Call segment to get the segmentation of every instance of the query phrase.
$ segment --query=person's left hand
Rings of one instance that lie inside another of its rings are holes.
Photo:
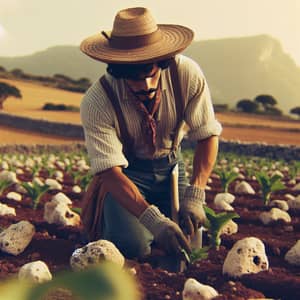
[[[205,190],[200,188],[192,185],[187,187],[185,192],[184,197],[180,203],[179,218],[179,224],[183,231],[188,235],[192,236],[197,232],[198,228],[205,223],[206,219],[206,215],[203,206],[205,203]]]

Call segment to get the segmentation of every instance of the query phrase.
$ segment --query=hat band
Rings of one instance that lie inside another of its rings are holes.
[[[111,47],[119,49],[132,49],[147,46],[155,43],[161,40],[161,32],[158,28],[157,30],[151,33],[146,35],[130,36],[117,36],[111,35],[110,40],[109,38],[109,43]]]

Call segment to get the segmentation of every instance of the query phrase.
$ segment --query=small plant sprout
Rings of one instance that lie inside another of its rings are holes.
[[[220,170],[215,170],[215,172],[220,178],[222,189],[223,192],[226,193],[228,192],[229,187],[230,183],[234,181],[238,176],[238,173],[237,173],[233,171],[227,171],[224,169]]]
[[[36,210],[42,196],[49,190],[50,186],[45,184],[46,185],[39,185],[38,183],[34,182],[31,183],[31,184],[27,182],[23,182],[21,185],[25,188],[28,194],[28,195],[32,200],[32,208]]]
[[[272,192],[278,191],[284,189],[285,185],[280,181],[282,180],[281,176],[276,174],[272,176],[268,176],[265,172],[259,172],[255,175],[256,177],[258,182],[259,182],[261,189],[264,205],[268,205]]]
[[[1,196],[6,189],[7,188],[14,183],[8,180],[0,180],[0,194]]]
[[[291,178],[295,180],[300,174],[300,161],[298,161],[294,162],[294,163],[290,165],[289,170],[289,174]]]
[[[204,227],[208,229],[210,240],[210,246],[218,250],[221,244],[221,237],[220,239],[221,231],[222,227],[228,222],[234,218],[239,218],[239,215],[233,212],[227,212],[215,213],[214,210],[204,205],[204,209],[206,214],[207,220],[204,226]]]

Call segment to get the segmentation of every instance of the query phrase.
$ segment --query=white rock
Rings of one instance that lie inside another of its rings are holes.
[[[235,185],[234,191],[237,193],[254,194],[255,194],[255,191],[249,183],[245,181],[243,181]]]
[[[57,180],[49,178],[48,177],[45,181],[45,184],[49,186],[51,190],[62,190],[62,186]]]
[[[51,202],[58,204],[72,205],[72,203],[71,199],[64,194],[65,193],[60,192],[58,193],[54,196],[52,197]]]
[[[73,253],[70,259],[70,264],[73,270],[82,270],[92,265],[100,263],[105,260],[105,261],[109,261],[114,263],[122,268],[124,264],[125,260],[123,256],[118,249],[112,242],[105,240],[100,240],[91,242],[81,248],[76,249]]]
[[[275,171],[271,174],[271,178],[272,177],[276,175],[281,176],[279,177],[284,178],[284,175],[281,171],[277,170]]]
[[[288,205],[290,209],[292,208],[298,210],[300,210],[300,198],[299,196],[294,199],[288,200]]]
[[[284,211],[288,211],[289,209],[288,203],[284,200],[272,200],[269,204],[270,207],[276,207]]]
[[[34,177],[32,181],[34,183],[35,183],[40,186],[44,186],[44,184],[42,180],[40,180],[42,179],[38,177]]]
[[[268,212],[264,212],[259,215],[259,219],[266,225],[272,222],[276,221],[281,220],[287,223],[289,223],[291,222],[291,218],[289,214],[285,211],[282,210],[278,208],[273,208]]]
[[[234,211],[234,208],[229,204],[223,200],[221,199],[218,200],[220,201],[216,201],[214,202],[215,206],[216,209],[224,211]]]
[[[87,164],[85,160],[81,159],[83,160],[79,160],[77,163],[77,166],[79,170],[84,171],[89,170],[90,168]]]
[[[288,182],[288,184],[292,185],[296,185],[296,180],[294,179],[290,179]]]
[[[217,209],[227,211],[232,211],[235,209],[228,203],[232,203],[234,201],[235,197],[235,196],[229,193],[220,193],[216,195],[214,199],[214,204]]]
[[[294,246],[287,252],[284,258],[288,263],[293,265],[300,266],[300,240],[298,240]]]
[[[296,184],[292,189],[292,190],[296,190],[299,191],[300,189],[300,183]]]
[[[249,237],[241,240],[237,241],[227,255],[223,265],[223,274],[227,274],[233,277],[239,277],[244,274],[255,273],[269,269],[269,264],[267,256],[266,256],[264,244],[258,239],[254,237]]]
[[[27,191],[21,184],[17,183],[15,187],[15,189],[17,193],[26,194],[27,192]]]
[[[24,171],[22,169],[18,168],[17,167],[16,172],[17,175],[24,174]]]
[[[62,169],[65,169],[65,163],[61,161],[56,161],[56,165]]]
[[[226,224],[222,226],[221,230],[221,234],[230,235],[234,234],[238,232],[238,224],[236,223],[232,220],[231,220],[226,223]]]
[[[56,224],[66,226],[79,226],[81,221],[80,216],[76,213],[71,210],[66,204],[62,203],[58,204],[54,202],[50,201],[52,202],[47,202],[44,206],[44,220],[50,224]]]
[[[8,215],[12,215],[16,216],[16,213],[15,208],[11,207],[8,206],[8,205],[0,203],[0,216]]]
[[[238,174],[237,179],[239,179],[244,180],[245,178],[246,177],[242,174]]]
[[[3,170],[8,170],[9,169],[9,165],[7,161],[2,161],[0,165],[0,168]]]
[[[233,167],[232,170],[233,172],[238,173],[240,172],[239,168],[237,167]]]
[[[0,172],[0,181],[4,180],[8,181],[12,183],[17,183],[18,181],[17,177],[15,172],[10,171],[6,170]]]
[[[209,300],[219,295],[217,291],[212,287],[208,285],[203,284],[192,278],[188,278],[190,279],[187,279],[184,285],[184,289],[182,293],[183,299],[184,300]]]
[[[235,198],[235,196],[230,193],[218,193],[215,197],[214,201],[217,201],[215,200],[219,201],[219,199],[221,199],[226,202],[230,204],[234,202]]]
[[[21,201],[22,199],[22,195],[20,193],[14,192],[9,192],[8,194],[7,192],[6,198],[17,201]]]
[[[57,180],[63,180],[64,176],[63,172],[59,170],[58,170],[54,172],[54,176],[56,179]]]
[[[23,252],[24,250],[28,245],[31,241],[35,233],[35,228],[32,224],[27,221],[21,221],[19,222],[11,225],[0,233],[0,249],[4,252],[14,255],[17,255]]]
[[[40,261],[36,261],[25,264],[21,267],[18,273],[18,276],[19,280],[24,280],[35,283],[41,283],[49,281],[52,279],[52,276],[47,265],[42,261],[38,260]]]
[[[290,194],[285,194],[284,197],[286,200],[294,200],[295,198],[296,197]]]
[[[81,193],[82,191],[81,187],[77,185],[74,185],[72,188],[72,192],[77,193]]]

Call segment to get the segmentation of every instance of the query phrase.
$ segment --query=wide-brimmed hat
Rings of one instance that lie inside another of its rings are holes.
[[[89,37],[82,41],[80,48],[87,55],[97,60],[107,63],[129,64],[146,63],[154,62],[172,57],[176,54],[181,52],[192,42],[194,34],[192,30],[184,26],[168,24],[157,24],[150,12],[147,8],[136,7],[122,10],[118,12],[114,20],[112,31],[104,31]]]

